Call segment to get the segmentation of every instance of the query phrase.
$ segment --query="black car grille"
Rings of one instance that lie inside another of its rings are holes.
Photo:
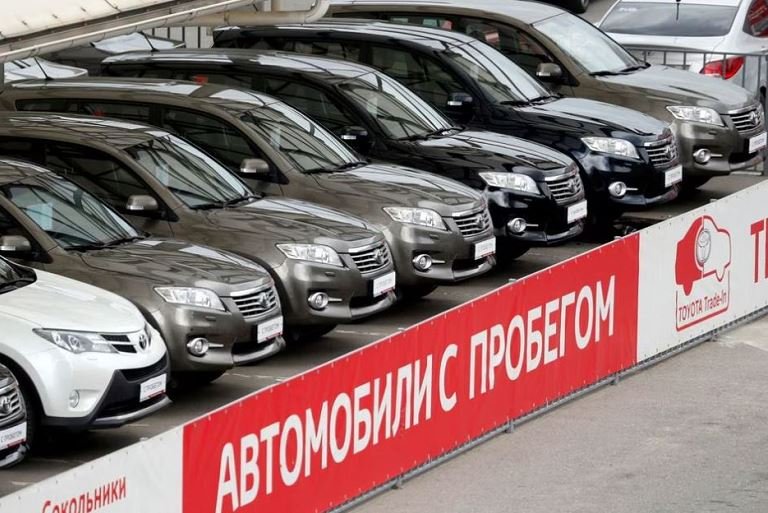
[[[163,369],[167,364],[167,355],[166,355],[153,365],[146,367],[134,369],[128,369],[120,370],[126,380],[130,382],[142,381],[143,380],[151,377],[155,374]]]
[[[375,272],[388,266],[391,261],[391,256],[388,247],[384,241],[373,247],[367,248],[361,251],[350,250],[350,255],[356,266],[360,272],[365,274]]]
[[[731,113],[729,115],[736,129],[740,132],[751,132],[763,126],[763,116],[762,107],[758,106],[755,106],[745,110]]]
[[[665,167],[676,161],[678,157],[678,151],[676,142],[673,136],[663,140],[650,143],[646,143],[645,148],[651,163],[656,167]]]
[[[454,221],[462,235],[466,238],[473,237],[485,232],[491,227],[491,219],[487,208],[480,211],[474,212],[470,214],[461,215],[453,217]]]
[[[267,288],[256,289],[232,293],[231,296],[239,311],[246,319],[258,316],[277,307],[278,303],[277,293],[273,287],[265,287]]]
[[[23,409],[21,398],[18,389],[15,385],[0,390],[0,427],[4,426],[20,417]]]
[[[575,200],[583,197],[583,184],[578,174],[572,174],[549,180],[546,183],[557,204],[566,204],[571,203]]]

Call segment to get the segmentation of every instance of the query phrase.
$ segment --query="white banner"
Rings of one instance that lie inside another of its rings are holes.
[[[177,428],[68,471],[9,496],[0,499],[0,512],[5,513],[156,513],[181,513],[182,430]]]
[[[768,225],[768,181],[641,231],[640,254],[638,340],[637,362],[642,361],[760,309],[768,305]]]

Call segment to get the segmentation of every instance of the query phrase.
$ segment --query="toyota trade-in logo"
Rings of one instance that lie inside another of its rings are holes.
[[[731,236],[728,231],[718,226],[713,217],[706,215],[696,219],[691,225],[685,235],[677,244],[675,268],[676,292],[676,328],[680,331],[711,318],[726,311],[729,307],[730,293]]]

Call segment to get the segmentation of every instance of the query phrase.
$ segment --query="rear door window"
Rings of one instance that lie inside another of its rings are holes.
[[[309,84],[294,82],[278,78],[266,78],[263,82],[263,91],[280,99],[318,122],[330,130],[335,132],[346,127],[359,124],[322,90]]]
[[[299,53],[332,57],[355,62],[360,62],[361,50],[360,45],[348,42],[307,41],[298,40],[286,44],[286,47],[290,47],[290,51]]]

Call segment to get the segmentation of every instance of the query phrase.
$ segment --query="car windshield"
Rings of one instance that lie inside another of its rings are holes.
[[[620,2],[609,14],[603,22],[600,28],[606,32],[621,34],[688,37],[712,37],[725,35],[729,32],[734,20],[737,10],[736,6],[707,5],[703,4],[685,3]]]
[[[128,153],[160,182],[172,192],[186,205],[191,208],[198,208],[220,206],[249,197],[253,193],[234,175],[215,160],[188,142],[175,136],[164,133],[155,139],[127,148]]]
[[[550,92],[542,85],[522,69],[494,48],[478,41],[459,46],[453,47],[443,53],[453,62],[479,86],[490,100],[499,103],[522,103],[551,96]]]
[[[3,195],[60,245],[66,249],[76,249],[80,247],[102,246],[143,237],[140,233],[111,208],[72,182],[53,174],[40,174],[2,187]]]
[[[253,110],[243,115],[241,119],[262,137],[271,147],[279,152],[301,172],[315,172],[334,169],[360,161],[351,150],[328,131],[293,108],[279,101]]]
[[[343,82],[339,86],[347,97],[367,112],[390,138],[399,139],[405,139],[429,135],[438,131],[450,129],[452,124],[441,114],[429,105],[417,95],[395,80],[383,74],[372,72]]]
[[[606,71],[621,71],[641,64],[633,56],[591,24],[574,15],[564,13],[534,24],[537,30],[554,42],[559,48],[590,73]]]

